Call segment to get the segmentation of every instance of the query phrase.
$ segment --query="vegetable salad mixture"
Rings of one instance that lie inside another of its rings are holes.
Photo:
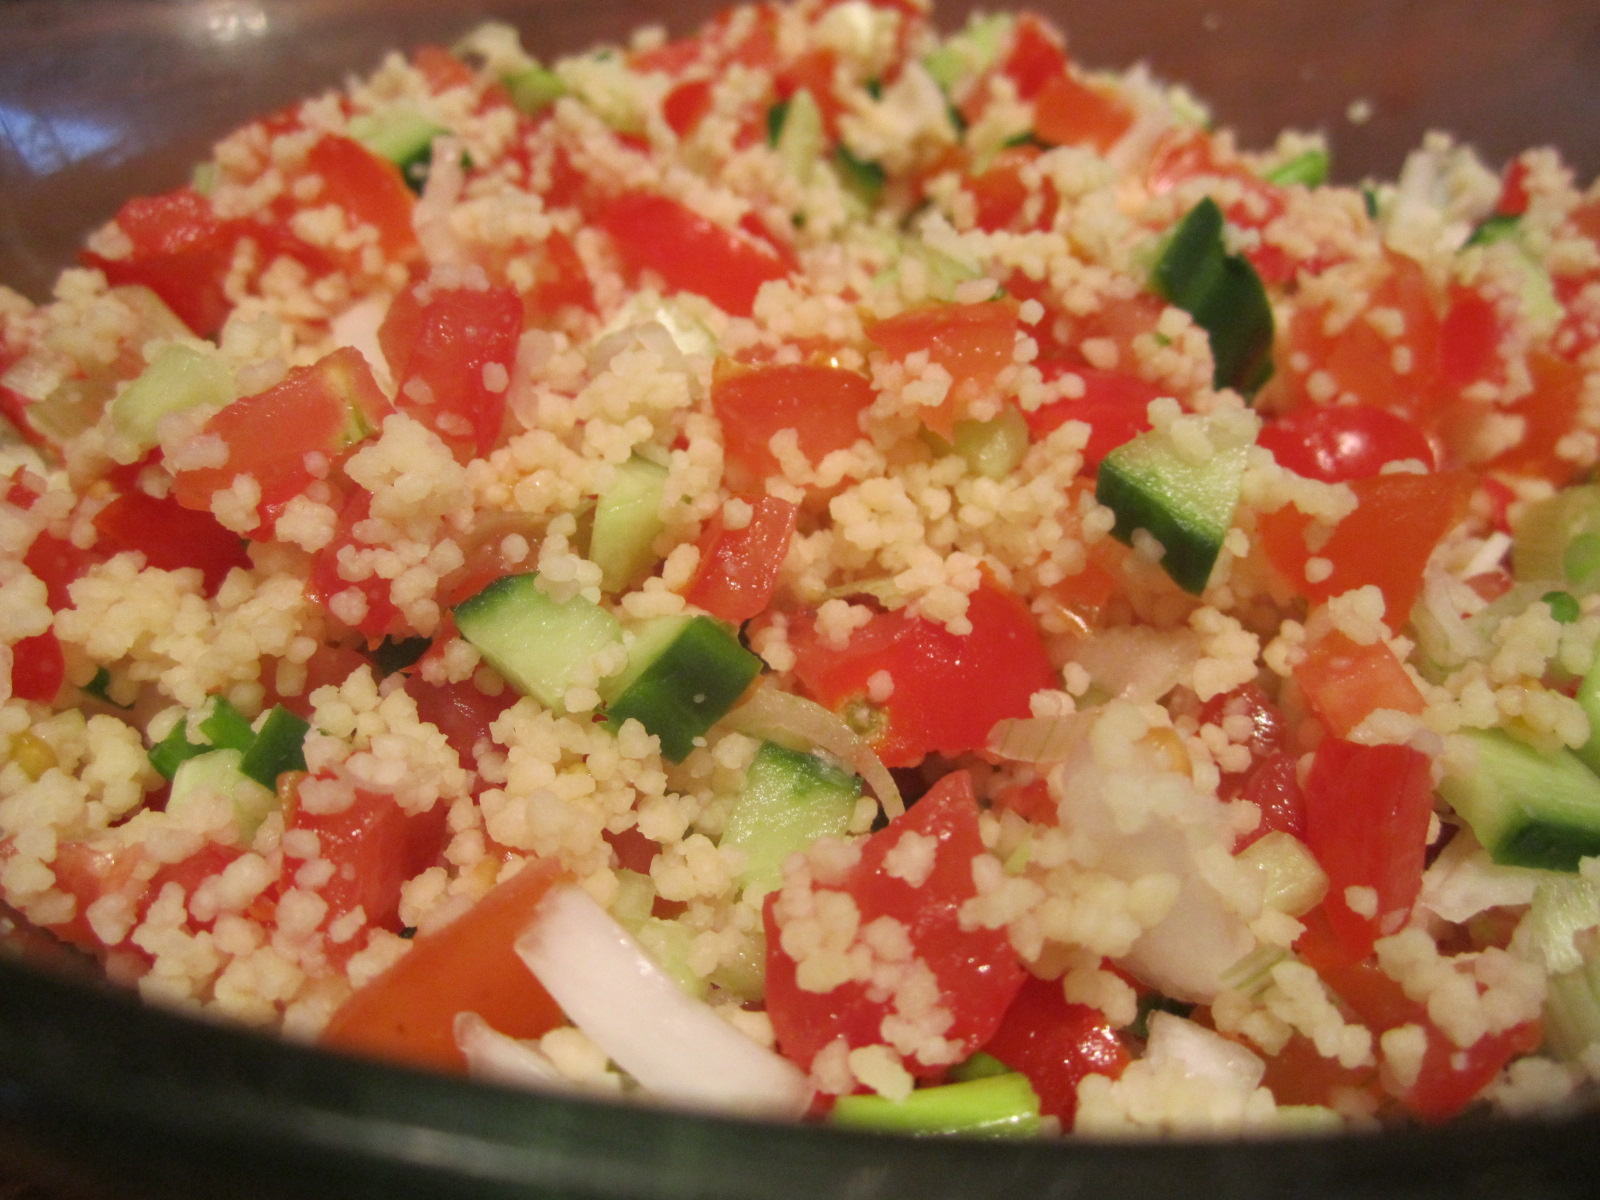
[[[629,43],[542,65],[502,26],[386,60],[369,78],[263,118],[221,141],[185,187],[125,203],[40,306],[0,288],[0,405],[21,436],[4,449],[0,536],[0,892],[12,923],[80,948],[140,994],[354,1052],[543,1087],[663,1098],[697,1108],[911,1130],[1037,1134],[1278,1130],[1441,1121],[1475,1105],[1514,1113],[1583,1097],[1600,1060],[1600,486],[1600,199],[1543,149],[1496,169],[1434,135],[1389,185],[1331,186],[1324,143],[1295,133],[1253,152],[1148,73],[1087,72],[1039,16],[988,15],[941,35],[921,0],[799,0],[734,8],[682,41],[645,29]]]

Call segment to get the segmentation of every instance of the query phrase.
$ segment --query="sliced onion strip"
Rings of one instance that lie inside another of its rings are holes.
[[[990,753],[1014,763],[1048,764],[1068,761],[1074,756],[1087,728],[1077,714],[1051,717],[1005,718],[995,723],[989,734],[987,748]]]
[[[465,1011],[457,1014],[454,1021],[455,1041],[467,1061],[469,1074],[475,1079],[543,1090],[573,1090],[576,1086],[559,1071],[546,1055],[536,1048],[496,1030],[479,1014]]]
[[[852,767],[878,801],[886,817],[892,820],[906,810],[897,784],[871,745],[859,736],[841,717],[814,701],[767,686],[756,688],[748,699],[726,717],[730,725],[739,732],[777,742],[791,749],[819,749]]]
[[[599,904],[574,883],[552,887],[538,908],[536,917],[515,944],[517,953],[577,1027],[650,1094],[683,1106],[740,1115],[796,1119],[808,1109],[813,1089],[804,1071],[734,1029],[703,1002],[688,996]]]

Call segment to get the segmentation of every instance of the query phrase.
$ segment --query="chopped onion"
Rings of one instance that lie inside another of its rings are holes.
[[[1093,681],[1112,696],[1142,703],[1159,700],[1190,673],[1200,656],[1199,638],[1189,630],[1166,631],[1143,627],[1118,627],[1101,631],[1080,643],[1074,650],[1073,659],[1086,670]]]
[[[849,765],[863,780],[890,820],[906,811],[897,784],[871,745],[862,738],[840,717],[814,701],[770,687],[760,687],[726,718],[737,731],[776,742],[790,749],[819,749]]]
[[[1219,1092],[1248,1097],[1261,1082],[1265,1073],[1265,1061],[1242,1045],[1196,1023],[1169,1013],[1157,1011],[1151,1014],[1148,1025],[1149,1035],[1145,1058],[1153,1066],[1177,1070],[1187,1077],[1213,1085]]]
[[[1533,900],[1536,889],[1549,872],[1496,864],[1467,829],[1460,829],[1424,873],[1417,904],[1448,922],[1459,924],[1493,907],[1527,905]]]
[[[577,1086],[559,1071],[546,1055],[533,1046],[495,1030],[476,1012],[460,1012],[454,1019],[455,1042],[467,1061],[469,1073],[475,1079],[545,1090],[573,1089]]]
[[[375,381],[386,395],[392,393],[395,383],[386,357],[377,335],[390,306],[378,298],[369,297],[359,301],[332,318],[330,322],[330,332],[336,345],[352,347],[361,353],[372,369]]]
[[[1075,755],[1089,726],[1078,714],[1050,717],[1001,719],[991,728],[986,747],[990,753],[1014,762],[1040,764],[1066,762]]]
[[[579,886],[564,883],[549,890],[534,919],[515,944],[517,953],[573,1022],[646,1092],[681,1105],[741,1115],[796,1119],[810,1104],[813,1089],[804,1071],[735,1030],[704,1003],[687,995],[644,951],[636,941]]]

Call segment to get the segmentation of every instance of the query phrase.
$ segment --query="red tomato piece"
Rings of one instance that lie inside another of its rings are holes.
[[[398,386],[396,406],[439,434],[463,458],[487,455],[500,438],[505,412],[505,387],[493,391],[485,380],[485,368],[496,367],[509,379],[523,325],[523,303],[514,289],[506,286],[486,288],[427,288],[410,290],[397,297],[379,330],[379,341]]]
[[[1014,1070],[1026,1075],[1039,1097],[1042,1114],[1059,1118],[1064,1132],[1072,1128],[1077,1106],[1077,1087],[1089,1073],[1118,1078],[1133,1057],[1104,1014],[1092,1006],[1065,1001],[1060,982],[1027,977],[992,1038],[983,1046],[984,1051]]]
[[[78,578],[93,564],[102,560],[102,555],[79,548],[71,542],[42,531],[35,538],[23,558],[23,562],[30,572],[46,586],[48,604],[53,611],[71,607],[69,584]]]
[[[527,927],[550,886],[562,877],[557,863],[531,860],[518,873],[499,883],[456,920],[442,928],[416,938],[410,951],[386,972],[356,992],[334,1013],[321,1037],[322,1044],[338,1050],[462,1074],[468,1066],[455,1042],[454,1021],[459,1012],[475,1012],[497,1031],[516,1038],[537,1038],[562,1022],[561,1010],[515,953],[515,941]]]
[[[419,718],[437,727],[455,751],[463,768],[476,770],[475,748],[491,741],[490,726],[517,698],[509,688],[499,696],[490,696],[481,691],[471,679],[439,685],[431,684],[413,674],[405,682],[405,690],[416,703]]]
[[[370,515],[371,493],[359,488],[350,494],[340,511],[333,539],[314,554],[307,584],[307,596],[331,610],[332,598],[354,588],[366,602],[360,619],[353,622],[353,628],[365,636],[369,646],[375,646],[386,637],[403,635],[406,631],[403,618],[391,595],[391,580],[372,572],[356,582],[345,579],[341,573],[340,554],[351,549],[360,550],[370,548],[355,535],[355,528]]]
[[[460,58],[445,47],[429,43],[419,46],[412,54],[412,64],[423,76],[430,90],[436,94],[458,87],[471,87],[475,84],[476,78],[471,68]]]
[[[1455,283],[1450,289],[1448,306],[1440,326],[1440,386],[1446,395],[1443,403],[1448,403],[1463,390],[1477,382],[1499,382],[1505,373],[1499,358],[1500,346],[1507,333],[1506,324],[1494,303],[1475,288]]]
[[[1331,737],[1318,744],[1304,787],[1307,844],[1328,876],[1330,889],[1321,905],[1336,941],[1351,962],[1371,955],[1375,940],[1402,927],[1420,890],[1433,797],[1429,758],[1417,750],[1400,745],[1363,745]],[[1352,888],[1367,889],[1373,912],[1357,911],[1346,892]]]
[[[227,225],[216,217],[208,200],[190,186],[157,196],[133,198],[123,205],[113,220],[132,245],[128,256],[112,259],[86,252],[84,262],[101,270],[111,285],[142,285],[154,291],[199,337],[210,337],[220,329],[230,308],[222,288],[237,239]]]
[[[907,1056],[906,1068],[920,1077],[934,1077],[990,1040],[1025,978],[1005,931],[964,927],[959,915],[962,905],[974,896],[973,861],[985,852],[978,829],[978,811],[970,775],[960,770],[944,777],[905,813],[864,842],[860,859],[840,884],[825,889],[844,892],[854,902],[863,927],[885,918],[904,929],[914,956],[913,976],[924,965],[938,987],[939,1036],[953,1044],[951,1055]],[[852,1047],[886,1043],[885,1020],[896,1015],[896,998],[852,979],[826,992],[805,991],[797,983],[797,963],[783,947],[780,893],[771,893],[764,908],[767,940],[766,1004],[781,1052],[807,1069],[821,1050],[841,1036]],[[933,841],[931,866],[917,884],[886,869],[885,859],[912,836]]]
[[[861,374],[841,368],[807,364],[747,367],[724,360],[718,363],[712,382],[711,404],[723,430],[726,465],[730,483],[737,488],[757,488],[766,477],[778,471],[777,460],[769,448],[772,437],[783,430],[794,429],[800,450],[814,466],[831,452],[848,448],[862,437],[859,416],[872,403],[875,395],[869,380]]]
[[[1302,841],[1306,838],[1303,794],[1298,781],[1297,756],[1283,752],[1276,752],[1252,767],[1237,797],[1254,804],[1261,812],[1261,820],[1255,830],[1239,839],[1235,846],[1236,854],[1270,832],[1287,833]]]
[[[1029,609],[1018,597],[987,581],[969,597],[970,634],[956,635],[939,623],[899,611],[878,614],[854,632],[841,650],[826,643],[808,617],[790,622],[790,641],[796,655],[795,673],[807,693],[860,728],[888,766],[914,766],[931,752],[954,755],[983,747],[994,723],[1004,718],[1028,716],[1031,695],[1059,681]],[[871,680],[881,672],[892,685],[888,697],[880,704],[870,700]]]
[[[438,802],[427,812],[413,815],[400,808],[392,796],[356,789],[353,803],[336,813],[312,813],[298,799],[299,780],[291,776],[280,782],[280,794],[288,793],[286,828],[317,833],[320,858],[334,865],[332,877],[315,889],[328,906],[327,924],[362,908],[367,926],[398,932],[401,885],[437,862],[446,838],[447,805]],[[305,860],[285,855],[285,878],[292,878]],[[350,952],[360,947],[358,938],[332,950]]]
[[[1382,708],[1419,715],[1427,705],[1424,697],[1388,646],[1381,642],[1361,646],[1336,629],[1308,647],[1305,659],[1294,669],[1294,677],[1305,696],[1308,705],[1332,735],[1343,738],[1373,712]]]
[[[1104,154],[1119,142],[1133,124],[1133,115],[1119,100],[1078,79],[1069,72],[1061,72],[1048,81],[1037,94],[1034,107],[1034,134],[1048,145],[1084,145]]]
[[[1376,585],[1385,599],[1385,620],[1393,630],[1405,624],[1421,590],[1423,570],[1436,544],[1465,516],[1473,485],[1472,477],[1462,470],[1429,475],[1393,473],[1352,480],[1348,484],[1357,496],[1358,507],[1338,524],[1324,545],[1313,555],[1305,542],[1310,520],[1292,506],[1261,515],[1260,534],[1269,560],[1291,586],[1315,604],[1358,587]],[[1306,565],[1313,556],[1329,561],[1332,573],[1313,581],[1306,578]]]
[[[136,490],[119,495],[95,516],[94,525],[101,537],[101,547],[113,553],[133,550],[143,554],[148,565],[165,571],[193,567],[202,571],[206,595],[213,595],[231,570],[250,566],[245,540],[221,526],[209,512],[187,509],[169,497],[160,499]]]
[[[325,135],[310,148],[306,164],[309,170],[322,178],[323,186],[315,201],[320,204],[332,203],[343,209],[355,224],[369,226],[377,231],[378,243],[386,260],[405,260],[417,250],[412,218],[416,199],[397,167],[355,140],[337,135]]]
[[[1040,155],[1039,147],[1020,146],[1003,149],[981,173],[966,180],[964,185],[976,201],[976,222],[978,227],[990,232],[999,230],[1034,231],[1047,229],[1053,224],[1060,198],[1053,183],[1045,178],[1036,185],[1039,197],[1037,211],[1029,215],[1028,204],[1035,190],[1024,177],[1024,170]]]
[[[1083,452],[1082,474],[1093,475],[1101,462],[1111,451],[1151,428],[1148,413],[1149,403],[1163,394],[1158,386],[1122,372],[1075,366],[1060,361],[1038,364],[1047,383],[1067,374],[1076,375],[1084,381],[1084,393],[1081,397],[1057,400],[1025,415],[1033,439],[1040,439],[1068,420],[1082,421],[1090,425],[1090,436]]]
[[[1386,463],[1416,459],[1432,471],[1437,466],[1432,445],[1420,428],[1408,419],[1385,410],[1363,406],[1338,405],[1330,406],[1302,406],[1265,422],[1256,443],[1271,451],[1278,464],[1309,478],[1336,483],[1377,475]]]
[[[739,624],[764,611],[770,602],[795,527],[798,511],[792,502],[765,495],[751,502],[752,516],[749,523],[741,529],[728,529],[721,509],[713,516],[700,540],[700,563],[684,594],[687,601],[728,622]]]
[[[669,125],[680,138],[687,137],[710,110],[712,101],[711,92],[712,82],[708,77],[683,82],[668,92],[662,103],[663,115]]]
[[[11,694],[13,698],[48,703],[54,700],[62,685],[65,675],[64,657],[59,641],[51,630],[22,639],[11,645]]]
[[[214,493],[229,487],[239,475],[250,475],[261,488],[257,510],[267,526],[288,501],[304,492],[318,477],[315,459],[326,469],[343,450],[378,427],[390,406],[373,378],[370,367],[359,351],[346,347],[335,350],[311,366],[292,370],[283,381],[262,393],[236,399],[214,414],[203,427],[203,434],[221,440],[229,454],[224,465],[175,471],[173,495],[185,509],[210,510]]]
[[[934,304],[876,322],[867,331],[869,339],[891,358],[903,360],[918,352],[926,352],[931,364],[941,367],[951,376],[951,390],[943,404],[923,410],[923,424],[949,441],[955,421],[962,418],[969,399],[992,386],[997,376],[1012,362],[1019,324],[1017,305],[1009,299],[969,304]]]
[[[559,231],[553,231],[544,244],[545,256],[532,287],[523,293],[524,323],[531,326],[549,323],[567,308],[576,308],[591,312],[595,309],[593,289],[584,264],[570,238]]]
[[[1582,471],[1578,464],[1560,457],[1556,452],[1559,442],[1578,427],[1586,376],[1584,370],[1576,363],[1536,350],[1527,357],[1534,389],[1505,410],[1524,420],[1524,433],[1520,443],[1491,460],[1489,467],[1519,474],[1534,475],[1548,480],[1559,487],[1576,482]]]
[[[743,230],[720,226],[668,197],[636,192],[617,196],[601,209],[596,221],[610,236],[626,266],[634,272],[649,270],[659,275],[669,291],[685,291],[702,295],[732,316],[750,317],[757,294],[763,284],[785,278],[790,273],[783,256],[772,243]]]

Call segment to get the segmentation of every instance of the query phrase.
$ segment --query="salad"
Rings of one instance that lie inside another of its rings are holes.
[[[1582,1102],[1600,1071],[1600,276],[1600,199],[1545,149],[1495,168],[1435,134],[1391,182],[1338,186],[1317,136],[1242,148],[1190,95],[1139,72],[1086,71],[1055,26],[1030,12],[982,16],[947,34],[919,0],[797,0],[732,8],[689,38],[641,29],[627,44],[542,63],[503,25],[388,58],[369,76],[238,129],[173,192],[128,200],[41,305],[0,287],[0,410],[16,433],[0,450],[0,901],[11,924],[79,951],[144,998],[427,1069],[743,1115],[929,1133],[1053,1136],[1367,1128]]]

